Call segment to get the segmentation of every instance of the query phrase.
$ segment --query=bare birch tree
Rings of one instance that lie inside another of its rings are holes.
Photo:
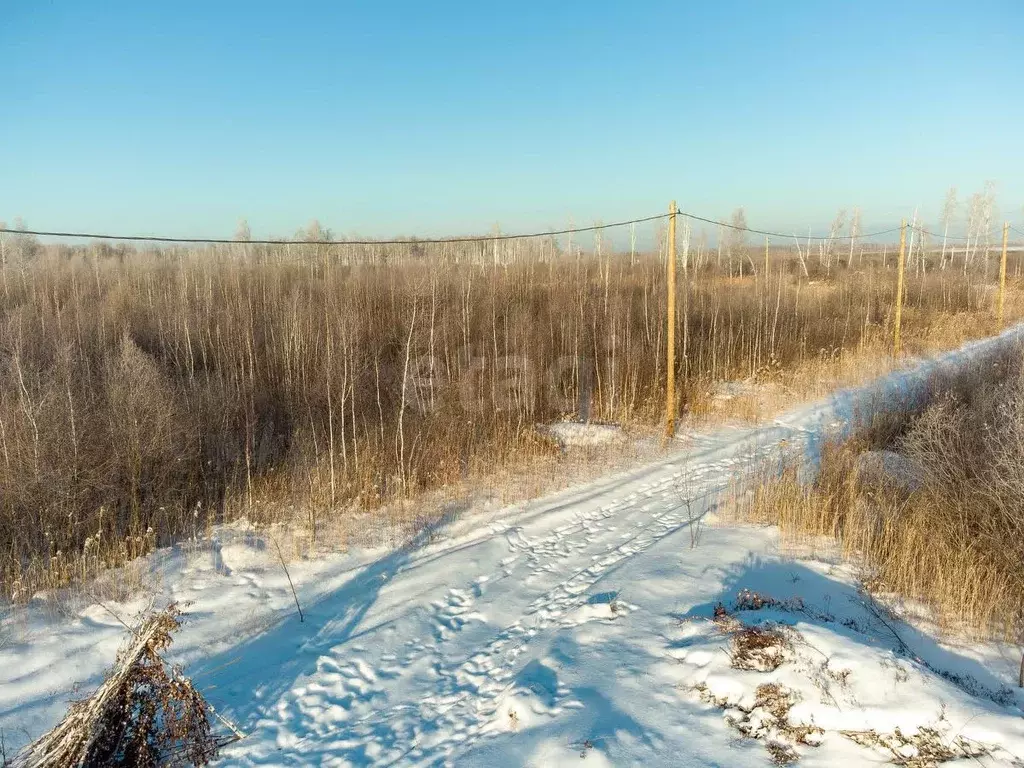
[[[940,261],[940,268],[944,270],[946,266],[947,240],[950,226],[955,217],[958,206],[957,195],[957,190],[955,186],[951,186],[947,192],[942,211],[940,220],[943,226],[943,232],[942,249]]]
[[[852,267],[855,244],[861,232],[861,211],[859,207],[854,207],[851,216],[849,226],[849,252],[847,265]]]
[[[823,257],[826,274],[830,274],[836,251],[836,240],[844,227],[846,222],[846,209],[839,209],[831,224],[828,237],[824,244],[822,256]]]
[[[747,240],[747,222],[744,209],[740,207],[735,209],[731,217],[729,230],[726,236],[726,247],[729,265],[730,276],[732,275],[734,254],[740,259],[740,269],[742,273],[742,262]]]

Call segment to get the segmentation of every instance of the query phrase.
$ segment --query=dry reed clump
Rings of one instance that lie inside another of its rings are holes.
[[[557,450],[534,426],[568,415],[626,424],[654,422],[662,406],[665,350],[663,263],[655,256],[565,255],[547,238],[503,244],[482,260],[478,244],[417,245],[400,251],[382,246],[263,247],[245,243],[196,251],[134,252],[126,248],[33,248],[31,259],[3,264],[0,279],[0,549],[0,597],[27,601],[40,590],[84,580],[160,546],[243,516],[260,525],[282,522],[304,526],[315,540],[328,521]],[[715,382],[753,377],[768,381],[786,370],[874,344],[886,334],[893,297],[892,263],[883,268],[871,255],[858,271],[834,265],[821,283],[810,288],[795,262],[775,258],[767,275],[725,280],[707,260],[679,284],[679,410],[696,412]],[[976,276],[952,271],[930,271],[910,280],[904,327],[909,338],[954,315],[990,312],[991,297]]]
[[[892,414],[877,430],[825,447],[817,477],[811,484],[802,483],[796,466],[757,487],[744,514],[753,520],[780,525],[787,539],[807,542],[821,536],[838,541],[845,555],[869,566],[871,589],[917,600],[930,607],[944,626],[957,631],[1016,640],[1024,638],[1024,447],[1024,374],[1019,351],[1014,361],[1002,361],[982,369],[956,389],[934,398],[921,414]],[[888,478],[865,472],[864,451],[883,447],[893,449],[898,468],[911,467],[909,478],[890,468]]]

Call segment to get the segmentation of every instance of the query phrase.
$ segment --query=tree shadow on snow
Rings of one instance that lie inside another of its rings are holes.
[[[271,706],[304,675],[316,672],[318,660],[326,650],[343,645],[361,636],[368,629],[361,626],[367,614],[375,604],[383,588],[411,563],[414,555],[437,537],[441,530],[455,520],[464,509],[453,505],[440,519],[425,526],[406,544],[372,562],[358,571],[344,584],[311,604],[302,606],[304,621],[300,622],[297,614],[291,612],[266,631],[193,665],[187,672],[198,688],[218,710],[248,733],[264,709]]]

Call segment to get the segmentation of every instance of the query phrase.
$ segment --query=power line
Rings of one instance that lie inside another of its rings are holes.
[[[611,223],[541,232],[431,238],[335,240],[331,239],[307,240],[268,239],[242,240],[219,238],[158,236],[152,235],[122,235],[102,233],[37,230],[0,230],[0,234],[25,235],[48,237],[116,241],[185,244],[314,245],[406,245],[505,241],[598,231],[668,218],[671,214],[663,213],[644,217]],[[742,226],[681,211],[676,214],[685,218],[735,230],[787,239],[796,235]],[[867,233],[850,234],[806,235],[813,240],[842,240],[865,239],[898,232],[899,226],[889,229]]]
[[[774,237],[784,238],[805,237],[802,235],[791,234],[770,231],[741,226],[722,221],[702,217],[695,214],[680,212],[679,215],[690,219],[720,226],[735,230],[749,232]],[[841,235],[837,234],[821,235],[806,235],[813,240],[845,240],[874,237],[887,234],[891,234],[899,231],[899,226],[888,229],[869,233]]]
[[[625,221],[552,231],[514,234],[499,234],[480,236],[370,240],[309,240],[253,239],[243,240],[216,238],[99,234],[95,233],[31,230],[0,230],[0,234],[30,235],[51,237],[142,242],[193,244],[308,245],[405,245],[503,241],[588,232],[647,222],[668,217],[669,212]]]
[[[967,242],[977,239],[984,238],[991,238],[999,234],[998,231],[992,231],[975,235],[958,236],[954,235],[945,235],[936,233],[926,229],[920,225],[912,228],[922,235],[928,235],[939,239],[952,240]]]

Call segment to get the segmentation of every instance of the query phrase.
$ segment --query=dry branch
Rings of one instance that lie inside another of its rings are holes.
[[[63,721],[19,753],[11,763],[11,768],[89,768],[103,766],[156,766],[172,755],[193,765],[205,765],[215,756],[218,746],[211,732],[208,705],[192,683],[175,669],[170,669],[159,653],[171,644],[171,633],[180,627],[180,611],[173,605],[147,619],[119,654],[114,669],[91,698],[73,703]]]

